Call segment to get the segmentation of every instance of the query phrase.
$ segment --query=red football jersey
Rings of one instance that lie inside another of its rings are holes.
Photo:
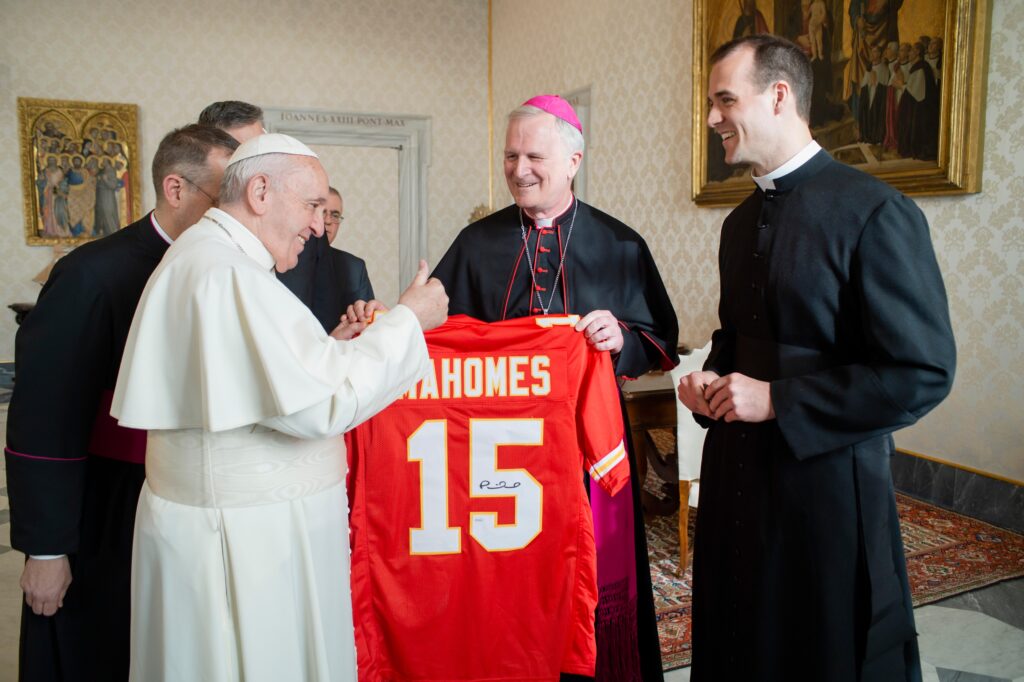
[[[576,316],[522,318],[489,324],[455,315],[442,327],[426,334],[433,372],[389,408],[358,428],[351,437],[353,489],[351,518],[353,603],[360,680],[555,680],[561,672],[593,676],[595,664],[594,613],[597,601],[596,558],[591,514],[581,471],[585,468],[593,481],[615,495],[629,479],[617,387],[609,353],[590,350],[583,335],[571,328]]]

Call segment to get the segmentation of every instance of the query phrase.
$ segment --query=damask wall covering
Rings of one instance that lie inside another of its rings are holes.
[[[145,211],[155,202],[148,166],[161,136],[172,128],[194,121],[205,104],[222,99],[241,99],[269,107],[313,108],[330,110],[432,116],[432,163],[429,173],[429,252],[436,261],[473,207],[487,197],[486,4],[475,0],[398,0],[365,3],[357,0],[184,0],[177,2],[98,0],[94,2],[3,0],[0,27],[0,142],[8,152],[0,156],[0,361],[13,360],[14,318],[5,305],[15,301],[34,301],[40,288],[29,280],[50,261],[50,248],[24,246],[21,183],[17,151],[16,96],[138,103]],[[398,170],[388,184],[379,183],[381,163],[353,150],[342,156],[372,179],[357,187],[350,172],[335,180],[349,202],[344,230],[390,219],[377,208],[395,200]],[[355,247],[342,232],[338,240],[365,258],[371,250],[387,248],[391,241],[384,239]],[[398,284],[389,282],[380,291],[394,294]],[[363,234],[384,234],[368,228]]]
[[[538,92],[564,92],[591,85],[591,131],[587,134],[590,202],[635,227],[649,242],[680,317],[681,339],[691,345],[704,345],[717,325],[717,243],[725,210],[697,208],[690,200],[691,40],[692,4],[673,0],[626,2],[619,0],[496,0],[494,14],[495,112],[502,116],[527,97]],[[1024,1],[993,0],[989,85],[985,126],[984,193],[965,197],[924,199],[918,202],[928,217],[947,288],[960,359],[952,396],[917,425],[897,434],[897,446],[1024,482],[1024,274],[1021,261],[1024,238],[1024,57],[1016,42],[1024,30]],[[499,151],[505,140],[494,141]],[[509,202],[506,192],[499,203]]]
[[[486,2],[482,0],[396,0],[371,4],[347,0],[270,0],[176,3],[170,17],[166,3],[56,0],[46,3],[6,0],[0,30],[0,142],[10,152],[0,157],[0,303],[34,299],[39,287],[28,280],[50,260],[49,249],[24,246],[15,113],[16,95],[139,103],[142,158],[147,165],[162,133],[191,120],[210,100],[236,98],[271,106],[431,115],[433,130],[429,191],[430,259],[436,262],[476,204],[486,200]],[[682,341],[703,345],[716,325],[717,277],[715,253],[724,210],[696,208],[689,199],[691,7],[675,0],[494,0],[495,175],[498,207],[510,202],[499,170],[505,113],[532,94],[591,87],[592,115],[588,135],[589,201],[634,226],[650,243],[679,315]],[[1024,303],[1021,252],[1024,247],[1024,58],[1015,45],[1024,28],[1024,2],[993,0],[983,194],[919,201],[929,219],[948,288],[961,362],[952,397],[918,425],[897,435],[900,447],[1022,481],[1024,477]],[[0,308],[0,361],[13,357],[14,317]],[[143,205],[151,208],[154,196],[147,173]],[[394,190],[380,190],[383,202]]]

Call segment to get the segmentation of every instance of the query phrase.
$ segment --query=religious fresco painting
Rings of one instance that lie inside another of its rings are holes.
[[[750,192],[749,167],[726,165],[720,139],[707,125],[707,87],[710,56],[718,46],[734,38],[759,33],[774,33],[796,42],[810,58],[814,82],[810,118],[814,138],[837,159],[884,179],[909,195],[961,194],[980,191],[980,150],[989,0],[696,0],[694,4],[694,44],[693,198],[699,205],[733,206]]]
[[[138,134],[137,109],[135,105],[24,98],[17,99],[23,187],[26,243],[30,245],[74,244],[109,235],[138,219],[141,205],[141,190],[138,157]]]

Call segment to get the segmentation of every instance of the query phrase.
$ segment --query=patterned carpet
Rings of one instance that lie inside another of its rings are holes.
[[[1008,579],[1024,576],[1024,537],[930,505],[903,495],[896,495],[913,599],[915,607]],[[663,664],[665,671],[689,665],[691,654],[690,642],[691,572],[688,568],[683,576],[678,576],[678,515],[655,517],[647,523],[647,531]],[[689,520],[690,551],[697,510],[691,508]]]

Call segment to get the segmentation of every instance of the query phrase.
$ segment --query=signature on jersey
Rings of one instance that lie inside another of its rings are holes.
[[[493,482],[486,480],[482,480],[479,484],[480,489],[494,490],[509,489],[514,489],[520,487],[521,483],[520,481],[508,482],[509,481],[500,480]]]

